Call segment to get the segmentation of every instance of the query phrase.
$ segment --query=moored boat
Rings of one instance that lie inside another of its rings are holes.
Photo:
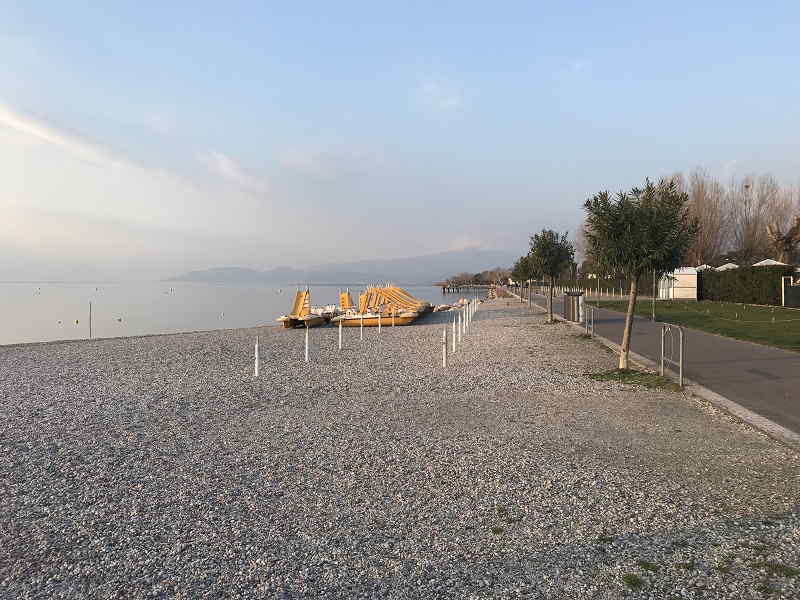
[[[330,323],[338,326],[339,322],[345,327],[376,327],[380,324],[383,327],[401,326],[410,324],[419,316],[419,312],[403,311],[398,313],[375,313],[371,312],[365,313],[348,312],[333,318]]]
[[[310,302],[310,291],[308,289],[297,291],[293,306],[289,314],[280,317],[275,320],[283,324],[284,328],[293,328],[304,327],[308,328],[320,326],[326,323],[327,320],[324,314],[316,314],[312,312],[312,308]]]
[[[353,327],[401,326],[410,324],[421,315],[432,310],[432,306],[428,303],[417,299],[401,288],[390,285],[380,287],[369,287],[359,297],[358,307],[355,306],[349,292],[340,294],[340,309],[343,313],[330,320],[335,325],[341,324],[342,326]]]

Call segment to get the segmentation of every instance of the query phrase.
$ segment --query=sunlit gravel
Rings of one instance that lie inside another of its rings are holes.
[[[268,328],[36,345],[0,347],[0,598],[800,598],[800,460],[793,452],[687,395],[595,381],[585,375],[614,367],[613,356],[563,323],[550,326],[516,302],[497,300],[484,304],[446,371],[441,366],[441,331],[453,313],[431,314],[414,326],[365,330],[345,329],[343,351],[338,352],[335,328],[310,330],[310,362],[303,362],[303,332]],[[260,335],[261,375],[253,378],[253,342]]]

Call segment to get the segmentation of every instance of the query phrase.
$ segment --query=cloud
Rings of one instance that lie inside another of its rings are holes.
[[[369,172],[373,172],[385,166],[385,162],[379,154],[362,149],[342,149],[327,151],[293,147],[285,150],[278,155],[278,164],[291,173],[312,179],[323,180],[329,180],[351,176],[361,176]]]
[[[484,246],[482,240],[471,234],[462,232],[451,238],[448,243],[446,249],[449,251],[459,251],[472,248],[476,248]]]
[[[570,63],[569,67],[572,72],[580,72],[585,70],[592,66],[591,60],[585,59],[575,59]]]
[[[232,158],[222,153],[215,151],[207,151],[200,154],[199,158],[204,165],[212,172],[227,181],[246,191],[257,194],[261,194],[267,191],[267,187],[266,182],[245,172],[239,163]]]
[[[279,164],[283,167],[299,174],[321,179],[326,179],[335,175],[336,167],[330,157],[320,152],[305,150],[297,148],[289,148],[280,154],[278,158]]]
[[[4,105],[0,104],[0,127],[22,135],[42,143],[57,147],[80,159],[97,165],[110,166],[121,163],[108,153],[77,137],[60,131],[44,123],[21,114]]]
[[[428,108],[442,112],[446,112],[458,109],[462,106],[462,98],[458,91],[437,80],[426,80],[421,83],[417,89],[416,96],[419,103]]]
[[[171,115],[160,111],[153,111],[147,112],[142,116],[142,122],[147,128],[156,133],[163,135],[171,133],[174,129],[174,120]]]

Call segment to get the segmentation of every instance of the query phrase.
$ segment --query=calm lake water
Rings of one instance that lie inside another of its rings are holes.
[[[92,337],[109,337],[272,325],[276,325],[275,318],[289,311],[297,287],[290,284],[228,284],[165,282],[139,282],[135,283],[0,283],[0,344],[89,338],[89,302],[92,303]],[[339,289],[347,286],[327,285],[311,285],[312,305],[337,304]],[[402,286],[415,296],[435,304],[453,300],[457,295],[443,296],[440,288],[429,286]],[[354,300],[363,287],[350,287]]]

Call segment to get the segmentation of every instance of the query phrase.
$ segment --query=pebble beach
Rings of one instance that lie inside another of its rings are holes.
[[[551,324],[516,301],[500,299],[482,303],[470,330],[444,370],[441,363],[442,331],[454,313],[432,313],[411,326],[375,329],[344,328],[341,352],[335,327],[310,330],[310,361],[303,361],[303,332],[272,327],[0,347],[0,597],[5,598],[770,598],[800,598],[800,455],[687,393],[593,380],[588,375],[616,367],[614,355],[566,324]],[[259,378],[253,377],[253,350],[258,335],[261,361]]]

